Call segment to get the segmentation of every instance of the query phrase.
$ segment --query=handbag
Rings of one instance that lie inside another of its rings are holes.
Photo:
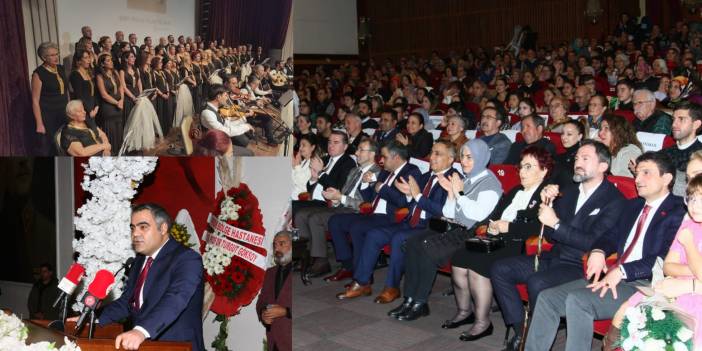
[[[490,253],[498,250],[504,247],[505,245],[504,239],[500,236],[494,236],[486,235],[487,231],[487,225],[482,225],[477,227],[475,231],[476,235],[468,238],[465,242],[465,246],[468,251],[486,253]]]
[[[433,231],[440,233],[445,233],[458,228],[466,228],[457,222],[443,218],[439,218],[433,217],[429,219],[428,227]]]

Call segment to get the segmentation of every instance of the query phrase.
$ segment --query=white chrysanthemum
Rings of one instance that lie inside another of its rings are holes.
[[[688,347],[682,342],[678,341],[674,342],[676,343],[673,343],[673,347],[674,351],[689,351]]]
[[[220,206],[220,214],[217,218],[223,221],[232,220],[237,220],[239,217],[238,212],[240,209],[242,207],[234,203],[234,199],[230,197],[226,197],[222,202]]]
[[[45,342],[40,342],[29,345],[25,343],[28,336],[28,330],[22,321],[13,314],[11,316],[0,312],[0,350],[27,351],[40,351],[57,350],[53,343]],[[61,347],[58,351],[79,351],[82,349],[66,338],[64,338],[65,346]]]
[[[677,333],[677,338],[684,343],[685,342],[687,342],[693,336],[693,332],[689,329],[685,327],[681,327],[681,328]]]
[[[665,350],[666,346],[666,342],[663,340],[651,338],[645,340],[643,350],[646,351],[656,351]]]
[[[85,267],[87,277],[83,282],[90,282],[99,269],[105,269],[116,272],[126,260],[134,255],[131,244],[129,224],[131,213],[131,201],[136,193],[136,188],[146,175],[154,171],[157,161],[157,157],[92,157],[84,164],[85,174],[81,185],[84,190],[93,196],[78,209],[74,222],[75,229],[84,233],[84,238],[73,241],[73,250],[80,253],[78,261]],[[123,272],[116,277],[116,283],[109,298],[116,299],[121,295]],[[81,298],[88,284],[82,284],[76,297]],[[74,310],[80,310],[83,306],[78,302],[73,306]]]

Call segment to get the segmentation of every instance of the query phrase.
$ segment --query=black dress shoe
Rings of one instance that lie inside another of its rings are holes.
[[[480,339],[487,336],[492,335],[494,329],[492,323],[484,330],[484,331],[478,334],[473,335],[469,334],[466,332],[462,333],[459,338],[462,341],[472,341]]]
[[[403,321],[410,321],[415,320],[421,317],[428,316],[430,313],[430,311],[427,303],[414,302],[406,312],[397,316],[396,319]]]
[[[505,351],[516,351],[520,350],[520,347],[522,342],[522,338],[521,334],[517,334],[511,339],[510,339],[506,345],[506,348],[502,350]]]
[[[387,313],[389,317],[397,318],[398,315],[405,314],[411,307],[412,303],[412,299],[410,298],[405,298],[404,302],[402,304],[395,308],[391,310]]]
[[[463,319],[458,321],[448,320],[447,320],[443,323],[441,327],[445,329],[453,329],[463,325],[475,323],[475,318],[474,314],[471,313],[470,315]]]
[[[315,278],[320,277],[327,274],[331,272],[331,267],[327,259],[316,259],[312,266],[309,267],[307,272],[311,278]]]

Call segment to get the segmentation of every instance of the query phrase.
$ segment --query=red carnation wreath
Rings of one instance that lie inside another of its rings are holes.
[[[238,234],[244,233],[246,240],[236,240],[233,235],[220,236],[217,242],[238,247],[241,252],[248,252],[254,255],[250,250],[266,257],[267,251],[262,245],[265,234],[265,230],[258,200],[245,183],[240,183],[239,187],[233,187],[226,192],[220,191],[217,195],[214,208],[208,222],[208,233],[216,232],[223,233],[222,227]],[[231,257],[231,263],[224,268],[223,273],[211,275],[205,270],[205,279],[211,286],[215,295],[214,301],[210,309],[217,314],[228,317],[238,314],[241,308],[250,304],[259,292],[262,286],[266,268],[262,268],[236,254]],[[222,211],[222,203],[229,198],[238,206],[238,219],[222,221],[218,219]],[[211,233],[201,246],[201,250],[204,254],[211,238]]]

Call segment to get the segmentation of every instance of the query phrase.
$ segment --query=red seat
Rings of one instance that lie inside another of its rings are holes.
[[[550,140],[553,145],[555,146],[556,154],[561,154],[565,152],[565,147],[564,147],[561,139],[561,135],[560,133],[550,132],[544,132],[544,137]]]
[[[610,175],[606,178],[614,184],[621,193],[628,199],[632,199],[638,197],[637,191],[634,178],[619,176]]]
[[[626,119],[628,122],[633,123],[634,119],[635,121],[635,116],[633,112],[634,111],[626,110],[616,110],[612,112],[615,115],[620,116]]]
[[[500,164],[495,165],[490,165],[489,168],[497,177],[501,183],[504,194],[505,193],[509,192],[511,189],[520,184],[519,174],[516,165]]]
[[[663,149],[671,147],[675,145],[676,144],[674,139],[671,136],[667,135],[666,135],[663,142]]]
[[[521,117],[520,117],[516,114],[511,114],[510,112],[509,117],[510,121],[510,125],[513,125],[520,121],[521,121]]]
[[[524,138],[521,132],[518,132],[515,137],[515,142],[523,142],[524,140]]]

